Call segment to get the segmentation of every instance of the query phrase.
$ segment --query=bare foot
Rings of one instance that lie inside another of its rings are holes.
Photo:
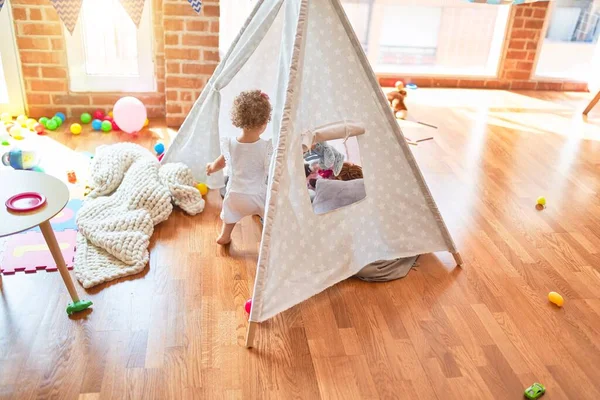
[[[217,239],[217,244],[222,245],[226,245],[230,243],[231,243],[231,236],[226,236],[223,234],[221,234]]]

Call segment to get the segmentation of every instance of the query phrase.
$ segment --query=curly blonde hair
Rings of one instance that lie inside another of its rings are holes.
[[[270,103],[268,95],[258,90],[243,91],[235,98],[231,114],[231,119],[234,126],[243,129],[250,129],[259,127],[271,121],[271,117],[272,107]]]

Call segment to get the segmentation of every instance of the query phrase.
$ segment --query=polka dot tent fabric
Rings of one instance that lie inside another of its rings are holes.
[[[221,104],[203,117],[218,124],[198,134],[201,138],[193,138],[194,128],[182,126],[175,142],[198,143],[215,140],[211,136],[230,129],[222,115],[233,95],[246,88],[248,81],[260,88],[269,87],[274,111],[267,135],[272,135],[275,151],[270,167],[267,204],[250,320],[261,322],[311,297],[332,285],[355,274],[371,262],[446,250],[456,252],[455,246],[391,111],[338,0],[263,0],[257,7],[209,84],[213,87],[205,90],[196,106],[199,114],[208,109],[206,103],[220,96]],[[320,215],[314,214],[306,188],[301,142],[302,132],[330,123],[346,120],[361,121],[367,130],[358,138],[367,196],[363,201]],[[191,157],[209,159],[219,154],[204,145],[194,149],[180,145],[166,155],[169,161],[183,161]],[[208,92],[227,74],[234,74],[228,84],[219,88],[219,96]],[[247,61],[234,73],[229,68],[242,58]],[[196,169],[189,163],[193,171],[202,174],[203,164]],[[274,68],[264,63],[274,62]]]

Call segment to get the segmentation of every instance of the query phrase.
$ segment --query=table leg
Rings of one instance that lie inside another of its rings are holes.
[[[92,303],[89,301],[81,301],[79,297],[65,262],[61,251],[49,221],[45,221],[39,225],[42,233],[52,255],[66,287],[73,301],[67,309],[67,313],[70,314],[88,308]]]

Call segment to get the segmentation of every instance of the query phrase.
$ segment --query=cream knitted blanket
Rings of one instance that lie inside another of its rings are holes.
[[[149,242],[155,225],[167,219],[173,210],[172,202],[189,214],[194,215],[203,211],[205,203],[195,186],[191,171],[183,164],[178,163],[161,165],[151,153],[140,146],[128,142],[98,148],[90,170],[90,185],[93,189],[87,197],[77,215],[77,224],[79,229],[75,259],[75,274],[80,283],[86,288],[92,287],[104,282],[141,272],[149,261]]]

